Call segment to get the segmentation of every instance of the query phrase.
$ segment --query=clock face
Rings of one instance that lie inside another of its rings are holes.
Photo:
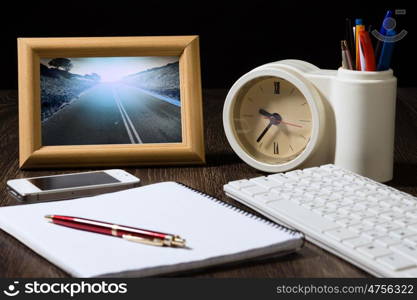
[[[233,111],[233,130],[239,143],[246,153],[258,161],[270,164],[282,164],[291,161],[301,154],[309,142],[311,137],[312,127],[312,119],[311,110],[308,102],[298,88],[285,79],[274,77],[261,77],[251,81],[241,88],[237,96]]]

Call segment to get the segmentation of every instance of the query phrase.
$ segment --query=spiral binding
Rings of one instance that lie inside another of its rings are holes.
[[[209,199],[222,206],[232,210],[238,213],[273,227],[285,232],[292,236],[298,236],[303,238],[304,241],[304,235],[302,232],[295,230],[289,228],[284,226],[265,219],[259,217],[251,213],[241,209],[228,203],[221,201],[218,199],[214,197],[202,192],[182,183],[176,182],[180,185],[208,199]]]

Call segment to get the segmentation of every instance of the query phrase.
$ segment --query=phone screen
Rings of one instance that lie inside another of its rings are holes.
[[[95,172],[91,173],[84,173],[67,175],[47,177],[29,179],[27,180],[37,187],[42,190],[54,190],[58,189],[79,187],[95,185],[103,184],[116,183],[120,181],[111,176],[104,172]]]

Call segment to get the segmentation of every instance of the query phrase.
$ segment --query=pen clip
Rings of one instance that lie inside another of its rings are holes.
[[[135,236],[129,235],[122,235],[122,238],[129,241],[134,242],[136,242],[149,245],[158,246],[164,246],[164,241],[160,239],[151,239],[143,238]]]

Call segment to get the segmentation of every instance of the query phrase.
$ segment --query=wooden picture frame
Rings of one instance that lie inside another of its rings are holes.
[[[152,37],[104,37],[82,38],[18,38],[19,103],[19,134],[20,148],[19,159],[21,168],[81,167],[123,166],[195,164],[201,164],[205,162],[200,66],[199,49],[199,36],[154,36]],[[41,131],[40,58],[67,57],[124,57],[127,56],[179,56],[179,76],[181,100],[181,117],[182,143],[88,145],[42,146]]]

